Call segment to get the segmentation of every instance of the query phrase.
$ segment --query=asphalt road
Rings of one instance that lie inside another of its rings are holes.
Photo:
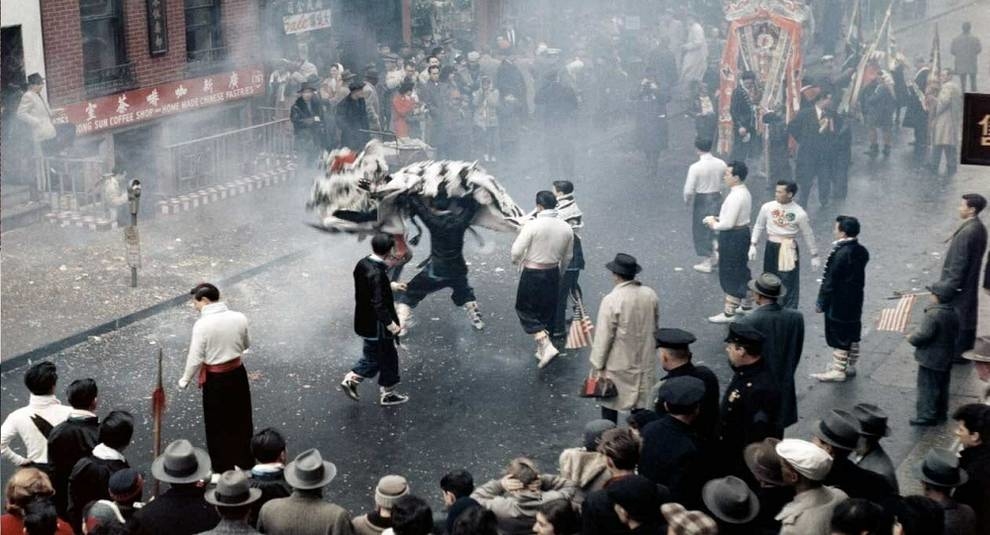
[[[575,395],[587,369],[587,350],[562,357],[538,372],[530,338],[523,333],[512,309],[517,275],[507,256],[511,236],[486,233],[496,246],[487,255],[469,239],[470,274],[488,327],[481,333],[472,330],[463,310],[453,307],[446,292],[431,296],[416,309],[417,323],[400,354],[402,387],[412,400],[399,408],[380,408],[375,404],[376,388],[362,385],[362,403],[351,402],[335,386],[360,353],[360,341],[353,333],[351,268],[371,247],[350,237],[326,235],[302,227],[302,186],[265,194],[267,202],[245,215],[272,234],[309,249],[307,256],[222,290],[230,306],[249,315],[254,346],[246,361],[252,380],[255,427],[275,426],[288,436],[290,456],[315,446],[340,469],[327,494],[355,514],[371,507],[374,483],[387,472],[408,476],[415,491],[439,507],[438,479],[450,468],[468,468],[479,483],[496,476],[515,455],[532,456],[546,471],[554,471],[559,450],[580,443],[583,424],[599,414],[595,404]],[[645,176],[640,155],[627,152],[621,136],[578,153],[576,197],[585,214],[584,239],[588,268],[580,280],[591,312],[612,284],[603,266],[617,252],[633,253],[645,267],[641,279],[660,294],[662,326],[687,328],[697,334],[696,360],[713,368],[725,385],[730,373],[721,342],[726,327],[709,324],[704,318],[719,311],[722,299],[716,276],[693,272],[689,212],[680,195],[685,170],[694,158],[691,125],[679,118],[671,130],[677,132],[662,162],[660,176]],[[978,184],[975,170],[965,170],[952,182],[919,173],[910,162],[906,135],[889,160],[868,161],[857,146],[849,198],[822,212],[813,196],[811,212],[820,250],[828,251],[831,223],[837,213],[857,215],[863,223],[862,241],[872,254],[867,285],[867,316],[888,305],[891,291],[918,288],[936,276],[930,272],[953,225],[959,191]],[[165,349],[169,404],[164,429],[166,441],[183,437],[204,444],[199,392],[175,390],[195,314],[184,305],[55,355],[64,386],[71,378],[93,376],[101,386],[100,414],[116,408],[133,411],[139,423],[134,443],[126,452],[132,464],[147,471],[151,458],[150,394],[154,383],[154,356],[159,342]],[[801,435],[812,420],[829,408],[873,400],[900,419],[911,393],[897,384],[882,386],[887,373],[877,362],[890,354],[899,336],[867,332],[862,377],[841,387],[812,385],[806,374],[824,368],[828,356],[820,317],[812,309],[818,274],[804,270],[801,306],[807,321],[805,352],[798,374],[801,420],[788,433]],[[534,193],[552,181],[538,165],[500,166],[494,172],[523,207],[529,210]],[[222,210],[181,238],[210,247],[213,231],[250,249],[251,237],[220,232],[225,224]],[[3,416],[26,401],[21,368],[0,375]],[[916,439],[902,418],[887,445],[898,462]],[[755,198],[766,197],[766,181],[755,177],[749,182]],[[528,156],[538,157],[539,143],[528,145]],[[413,263],[427,255],[425,238]]]

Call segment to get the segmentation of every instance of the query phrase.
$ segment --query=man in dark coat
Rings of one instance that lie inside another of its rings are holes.
[[[869,253],[859,242],[860,224],[855,217],[841,215],[836,218],[833,247],[826,261],[815,312],[824,313],[826,341],[829,347],[833,348],[833,361],[827,372],[811,374],[813,378],[826,382],[841,382],[855,375],[855,366],[858,356],[862,325],[862,310],[864,298],[865,268],[869,260]]]
[[[325,147],[325,127],[323,115],[323,104],[317,95],[314,87],[304,83],[298,92],[299,96],[291,108],[290,117],[293,127],[297,149],[301,155],[305,165],[315,166],[318,158]]]
[[[478,208],[478,203],[470,196],[452,200],[447,195],[445,190],[441,190],[428,207],[419,196],[410,196],[409,203],[412,213],[420,218],[430,231],[430,256],[423,265],[423,269],[408,282],[404,291],[397,298],[396,310],[402,329],[399,336],[403,336],[411,325],[412,310],[429,294],[448,288],[452,290],[451,298],[455,305],[465,309],[474,328],[480,330],[484,328],[475,294],[467,278],[468,270],[463,254],[464,236],[471,224]]]
[[[66,421],[54,427],[48,437],[48,461],[53,472],[52,483],[55,490],[53,501],[60,517],[67,518],[69,476],[76,463],[81,459],[91,454],[93,449],[98,444],[99,420],[95,413],[98,391],[97,385],[92,378],[74,380],[67,389],[68,402],[74,408]]]
[[[700,404],[705,393],[705,384],[699,379],[687,375],[666,380],[660,388],[659,397],[666,412],[659,420],[649,423],[641,432],[643,443],[638,473],[656,483],[667,486],[674,500],[683,504],[694,505],[700,493],[704,480],[702,468],[704,463],[700,444],[692,426],[699,413]]]
[[[802,313],[794,309],[782,307],[777,301],[787,293],[788,289],[783,286],[779,278],[771,273],[763,273],[759,278],[750,281],[748,286],[754,295],[757,308],[737,321],[754,327],[765,337],[762,355],[769,366],[781,394],[779,419],[777,423],[781,430],[798,421],[796,393],[794,378],[803,351],[804,333],[805,327]]]
[[[251,451],[257,462],[250,472],[250,487],[261,489],[261,498],[252,505],[249,522],[252,526],[257,524],[258,514],[262,506],[272,499],[288,497],[292,491],[292,487],[285,481],[284,470],[287,457],[285,439],[280,432],[272,428],[265,428],[258,432],[252,437],[251,446]]]
[[[370,139],[367,104],[364,98],[364,82],[356,79],[349,83],[350,95],[337,104],[335,111],[336,126],[341,130],[341,145],[357,152],[362,150]]]
[[[850,455],[856,447],[860,437],[857,420],[848,412],[840,409],[833,409],[817,422],[812,430],[812,442],[827,452],[833,459],[831,468],[823,483],[828,486],[835,487],[843,491],[851,498],[864,498],[879,504],[895,494],[883,476],[858,466],[851,461]]]
[[[719,416],[719,385],[717,377],[707,366],[693,364],[689,345],[697,339],[692,333],[677,328],[662,328],[657,330],[656,339],[661,366],[666,373],[660,385],[673,378],[686,376],[700,379],[704,385],[704,394],[699,405],[698,415],[693,422],[693,427],[700,438],[705,442],[712,442],[716,439]],[[657,414],[666,413],[663,400],[658,397],[655,407]]]
[[[741,84],[736,86],[731,96],[730,111],[733,127],[733,142],[730,156],[731,160],[745,161],[757,144],[756,119],[755,109],[756,105],[756,77],[752,71],[744,71],[741,76]]]
[[[933,304],[925,308],[923,321],[917,330],[909,334],[908,341],[915,349],[915,359],[918,363],[916,417],[910,420],[910,425],[921,426],[933,426],[947,419],[949,388],[953,358],[956,353],[956,345],[959,329],[958,316],[952,304],[957,290],[946,281],[939,281],[928,287],[931,292]]]
[[[941,279],[958,293],[953,302],[959,319],[959,330],[953,362],[962,364],[969,362],[960,356],[974,346],[978,315],[978,295],[980,272],[983,256],[987,249],[987,230],[979,216],[987,204],[986,198],[981,194],[972,193],[963,195],[959,208],[959,212],[962,222],[952,236],[943,264]]]
[[[851,412],[859,425],[860,440],[855,451],[849,458],[858,466],[879,474],[886,480],[895,493],[899,493],[899,486],[896,476],[896,469],[891,459],[880,443],[881,439],[889,434],[888,416],[879,406],[869,403],[859,403],[853,407]]]
[[[346,375],[340,385],[345,394],[355,401],[359,401],[358,386],[364,379],[377,376],[380,389],[380,404],[386,407],[408,402],[408,396],[399,393],[395,390],[400,380],[396,342],[396,337],[402,328],[394,304],[393,289],[404,290],[406,285],[391,282],[385,258],[394,253],[395,241],[392,235],[378,232],[372,240],[372,254],[360,260],[355,267],[353,274],[355,289],[355,314],[354,325],[355,331],[363,340],[363,356]]]
[[[915,60],[915,65],[918,69],[914,76],[913,82],[909,85],[906,99],[907,103],[902,126],[913,129],[914,133],[913,143],[913,155],[919,162],[927,155],[929,142],[928,132],[929,120],[925,102],[925,93],[931,69],[927,64],[927,58],[920,57]]]
[[[159,481],[170,484],[169,489],[137,511],[130,524],[131,532],[137,535],[191,535],[212,529],[219,523],[220,519],[216,509],[204,500],[206,485],[202,482],[210,480],[211,466],[209,455],[203,449],[193,447],[186,439],[179,439],[169,444],[164,451],[151,465],[151,473]]]
[[[789,134],[794,138],[798,145],[796,156],[795,174],[799,188],[799,198],[798,203],[807,208],[812,188],[817,178],[819,204],[824,207],[830,202],[832,191],[834,150],[837,130],[834,114],[831,108],[831,94],[826,90],[822,90],[813,98],[813,105],[803,107],[788,125]]]
[[[743,451],[746,445],[771,437],[782,438],[782,430],[779,426],[781,394],[769,367],[761,355],[765,337],[757,329],[745,324],[731,323],[726,341],[726,349],[733,372],[733,376],[722,397],[719,433],[719,458],[723,464],[722,473],[750,479],[749,472],[743,457]]]
[[[98,438],[99,442],[94,448],[91,454],[80,459],[73,468],[69,476],[68,487],[68,506],[67,510],[70,522],[77,531],[81,530],[82,511],[92,501],[109,498],[109,478],[116,472],[130,466],[121,452],[130,444],[133,433],[133,419],[129,412],[121,411],[111,411],[99,426]]]
[[[959,465],[969,475],[969,480],[955,490],[954,497],[958,502],[971,506],[977,516],[977,526],[990,526],[990,406],[975,403],[962,406],[953,413],[952,418],[959,423],[956,434],[962,446]]]
[[[559,80],[559,71],[551,71],[546,76],[534,99],[537,111],[543,122],[545,139],[545,148],[551,176],[568,179],[574,177],[574,138],[572,130],[578,107],[577,96],[573,89]]]

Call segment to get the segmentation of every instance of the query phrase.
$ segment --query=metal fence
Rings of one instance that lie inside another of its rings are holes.
[[[293,138],[289,119],[280,119],[215,135],[165,146],[171,173],[171,181],[165,188],[168,192],[179,194],[226,182],[232,179],[252,175],[284,165],[293,154]]]
[[[86,208],[99,202],[101,193],[97,186],[103,174],[109,171],[108,165],[102,159],[92,158],[44,157],[39,163],[43,166],[39,173],[42,182],[39,188],[47,198],[53,210],[74,211]]]

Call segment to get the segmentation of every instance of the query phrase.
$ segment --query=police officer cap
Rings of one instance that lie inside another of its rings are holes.
[[[666,380],[662,384],[658,394],[661,400],[671,405],[686,406],[699,404],[705,392],[705,386],[703,380],[690,376],[678,376]]]
[[[753,327],[745,324],[735,323],[729,324],[729,332],[724,342],[733,343],[737,342],[746,343],[760,343],[764,342],[765,337],[760,331]]]
[[[657,331],[655,336],[657,347],[661,348],[682,349],[687,349],[690,344],[696,341],[696,337],[691,333],[682,329],[672,328],[662,328]]]

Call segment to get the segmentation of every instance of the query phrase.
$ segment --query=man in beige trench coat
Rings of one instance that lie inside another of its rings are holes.
[[[651,388],[656,381],[657,363],[655,344],[655,333],[658,323],[658,297],[654,291],[634,278],[642,269],[631,255],[620,253],[605,267],[612,272],[615,285],[612,291],[602,299],[597,318],[597,331],[592,348],[590,360],[595,373],[603,373],[616,384],[618,393],[616,397],[603,400],[601,406],[602,418],[617,422],[618,411],[646,409],[650,406]]]

